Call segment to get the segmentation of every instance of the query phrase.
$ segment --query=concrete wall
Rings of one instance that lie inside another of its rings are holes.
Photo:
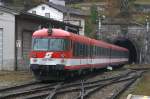
[[[29,70],[29,63],[28,65],[29,61],[29,54],[25,56],[23,54],[23,33],[31,33],[31,37],[32,35],[32,33],[36,30],[38,29],[39,24],[37,23],[33,23],[32,21],[26,20],[22,20],[18,19],[17,22],[17,28],[18,26],[17,30],[17,34],[15,35],[17,35],[17,39],[15,39],[21,41],[21,46],[17,48],[17,70]],[[28,39],[32,39],[30,38],[25,38]]]
[[[14,15],[7,12],[1,11],[0,9],[0,28],[4,29],[3,30],[3,54],[2,52],[3,56],[2,58],[3,62],[2,64],[3,64],[0,69],[1,70],[14,70],[15,58],[15,17]]]

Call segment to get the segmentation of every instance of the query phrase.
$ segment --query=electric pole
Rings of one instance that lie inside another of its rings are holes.
[[[149,16],[147,16],[146,19],[146,29],[144,41],[145,49],[145,51],[144,54],[145,52],[144,57],[144,63],[147,64],[148,62],[148,39],[149,25]]]

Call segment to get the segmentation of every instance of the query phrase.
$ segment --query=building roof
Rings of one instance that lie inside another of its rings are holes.
[[[15,10],[4,5],[0,5],[0,10],[3,11],[10,13],[14,15],[20,14],[19,13],[19,12]]]
[[[30,13],[26,12],[20,12],[18,16],[17,14],[17,17],[26,19],[35,20],[43,22],[47,23],[45,22],[52,22],[54,24],[58,24],[68,26],[79,28],[82,28],[80,26],[74,25],[60,21],[59,21],[52,19],[42,16]]]
[[[67,14],[68,13],[72,15],[84,16],[88,15],[86,14],[82,11],[78,9],[75,9],[61,5],[58,5],[51,2],[46,2],[48,3],[42,3],[47,5],[48,5],[48,6],[56,9],[62,12],[63,13]],[[10,8],[8,9],[13,9],[15,11],[20,12],[24,11],[25,12],[39,5],[35,5],[31,7],[30,5],[30,7],[18,6],[13,6],[10,4],[6,4],[4,5],[0,5],[3,7]]]
[[[49,2],[45,4],[47,4],[47,5],[56,9],[66,14],[68,13],[73,15],[86,16],[86,14],[83,14],[85,13],[78,9],[75,9],[68,7],[60,5],[57,5],[51,2]]]
[[[67,26],[71,27],[82,28],[80,26],[74,25],[60,21],[55,20],[53,19],[47,18],[43,16],[38,15],[26,12],[26,11],[21,10],[17,10],[12,7],[9,7],[4,5],[0,5],[0,10],[3,11],[13,14],[17,17],[27,19],[35,20],[43,22],[53,22],[54,24],[58,24]]]

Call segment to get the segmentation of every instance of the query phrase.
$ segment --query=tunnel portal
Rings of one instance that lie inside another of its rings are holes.
[[[137,59],[138,54],[135,46],[133,43],[133,41],[132,43],[129,39],[119,38],[115,40],[114,43],[116,45],[127,48],[129,51],[129,62],[130,64],[134,63],[138,63],[138,57]]]

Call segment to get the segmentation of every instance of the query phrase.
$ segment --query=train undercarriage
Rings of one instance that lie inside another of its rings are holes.
[[[74,70],[66,70],[65,71],[64,66],[60,65],[55,66],[57,65],[50,66],[46,65],[40,65],[32,64],[30,67],[30,68],[32,71],[36,79],[40,81],[58,81],[65,80],[71,78],[75,76],[78,76],[92,72],[99,69],[106,68],[107,66],[100,68],[90,68],[86,69]],[[122,63],[122,65],[112,66],[115,67],[119,67],[123,65]]]

